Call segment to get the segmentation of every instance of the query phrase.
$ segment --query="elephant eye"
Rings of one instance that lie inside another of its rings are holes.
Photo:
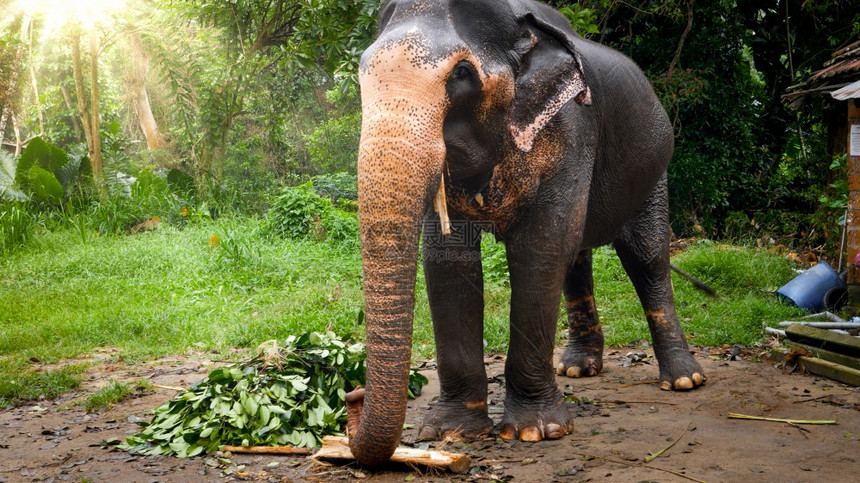
[[[459,80],[465,80],[473,78],[476,73],[476,69],[472,64],[467,61],[460,61],[453,69],[450,75],[450,80],[458,81]]]
[[[464,60],[456,64],[450,73],[446,83],[446,91],[449,99],[453,104],[463,106],[470,100],[474,100],[481,91],[481,84],[477,70],[470,62]]]

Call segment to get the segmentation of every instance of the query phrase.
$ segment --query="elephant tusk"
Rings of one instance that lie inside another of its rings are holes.
[[[444,175],[442,175],[440,183],[439,190],[434,200],[434,211],[439,213],[442,235],[451,235],[451,227],[450,220],[448,216],[446,195],[445,192],[445,188]]]

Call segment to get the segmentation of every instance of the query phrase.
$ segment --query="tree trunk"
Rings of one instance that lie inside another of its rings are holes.
[[[91,88],[90,99],[91,103],[90,114],[90,122],[92,138],[92,149],[90,157],[90,161],[97,190],[102,197],[104,193],[102,157],[101,156],[100,121],[98,104],[99,100],[98,77],[98,44],[95,31],[89,31],[89,40],[90,76]]]
[[[149,149],[158,149],[165,143],[159,131],[158,126],[154,117],[146,88],[146,84],[148,65],[148,59],[141,43],[138,33],[130,33],[129,38],[133,53],[133,64],[129,79],[131,99]]]
[[[22,25],[20,35],[21,42],[18,46],[15,54],[14,59],[10,60],[11,68],[2,70],[7,77],[9,89],[5,92],[0,92],[0,127],[0,144],[5,138],[5,133],[10,120],[14,124],[14,110],[19,107],[16,101],[19,96],[18,84],[18,80],[20,73],[20,67],[24,61],[24,40],[26,37],[26,30],[29,23],[29,19],[22,19]]]
[[[89,154],[91,155],[93,151],[92,142],[92,132],[90,124],[90,117],[86,106],[81,61],[79,32],[74,27],[70,36],[73,73],[75,83],[77,107],[84,133],[85,140],[87,144]]]
[[[74,111],[75,109],[74,105],[73,105],[70,93],[68,89],[65,85],[60,85],[61,94],[62,94],[66,108],[70,111]],[[77,115],[71,115],[70,119],[73,129],[78,136],[79,140],[82,133],[82,129]]]
[[[680,57],[685,41],[691,30],[693,24],[694,14],[694,4],[695,0],[689,0],[687,16],[687,23],[679,41],[677,48],[668,68],[667,79],[671,79],[673,75],[674,70],[680,59]]]
[[[8,120],[9,119],[11,110],[8,105],[4,105],[0,106],[0,143],[5,142],[5,131]]]
[[[39,95],[38,85],[32,51],[33,43],[33,36],[31,26],[32,22],[32,18],[27,18],[22,23],[20,35],[20,39],[22,43],[26,43],[28,47],[28,59],[30,78],[34,96],[34,103],[36,108],[39,124],[39,135],[44,137],[44,120]]]
[[[18,122],[17,117],[13,111],[11,115],[15,137],[16,144],[15,149],[14,155],[19,156],[22,151],[22,141],[20,135],[19,123]]]
[[[90,100],[90,110],[87,109],[82,70],[82,65],[80,49],[80,35],[76,25],[72,29],[71,38],[73,73],[75,80],[77,103],[88,147],[90,162],[93,173],[93,178],[96,189],[100,197],[104,198],[105,194],[102,164],[98,104],[98,45],[95,32],[89,32],[89,51],[91,91]]]

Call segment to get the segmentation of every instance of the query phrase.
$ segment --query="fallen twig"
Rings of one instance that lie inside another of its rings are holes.
[[[819,401],[833,396],[829,395],[824,395],[818,397],[807,399],[795,401],[793,402],[794,404],[810,402],[815,401]]]
[[[616,390],[624,388],[632,387],[640,385],[660,383],[662,381],[658,379],[649,379],[651,380],[646,380],[628,384],[617,386],[609,389],[611,389]]]
[[[293,455],[310,455],[310,448],[299,448],[291,446],[253,446],[249,447],[239,446],[223,446],[220,451],[236,453],[259,454],[270,454]]]
[[[174,386],[170,386],[157,384],[153,384],[152,383],[153,387],[171,390],[178,391],[182,392],[187,390],[187,388],[178,387]]]
[[[611,403],[618,404],[658,404],[673,405],[677,405],[677,402],[662,401],[654,400],[615,400]]]
[[[728,417],[731,419],[737,419],[756,420],[787,423],[792,424],[810,424],[825,425],[836,424],[836,420],[801,420],[793,419],[773,418],[754,416],[732,413],[728,413]]]
[[[666,451],[673,447],[690,429],[693,424],[691,421],[682,432],[676,437],[674,441],[670,444],[664,448],[656,452],[651,454],[644,459],[645,462],[648,463],[661,455]]]
[[[692,481],[699,483],[707,483],[702,480],[697,479],[672,470],[667,469],[646,464],[633,462],[607,457],[578,452],[573,451],[572,454],[576,454],[586,458],[595,459],[600,459],[609,462],[630,466],[646,468],[661,471]]]

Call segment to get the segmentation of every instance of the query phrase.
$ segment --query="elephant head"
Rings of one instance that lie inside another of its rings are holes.
[[[424,216],[436,200],[444,200],[445,182],[466,187],[486,182],[492,175],[492,168],[514,153],[525,157],[549,122],[570,99],[588,105],[590,97],[579,58],[569,38],[574,32],[549,8],[535,2],[516,0],[390,0],[382,9],[378,38],[361,57],[360,76],[363,118],[358,164],[359,205],[367,331],[367,388],[359,425],[350,438],[351,451],[361,463],[373,465],[387,461],[399,442],[406,410],[418,245]],[[436,203],[444,213],[445,202]]]

